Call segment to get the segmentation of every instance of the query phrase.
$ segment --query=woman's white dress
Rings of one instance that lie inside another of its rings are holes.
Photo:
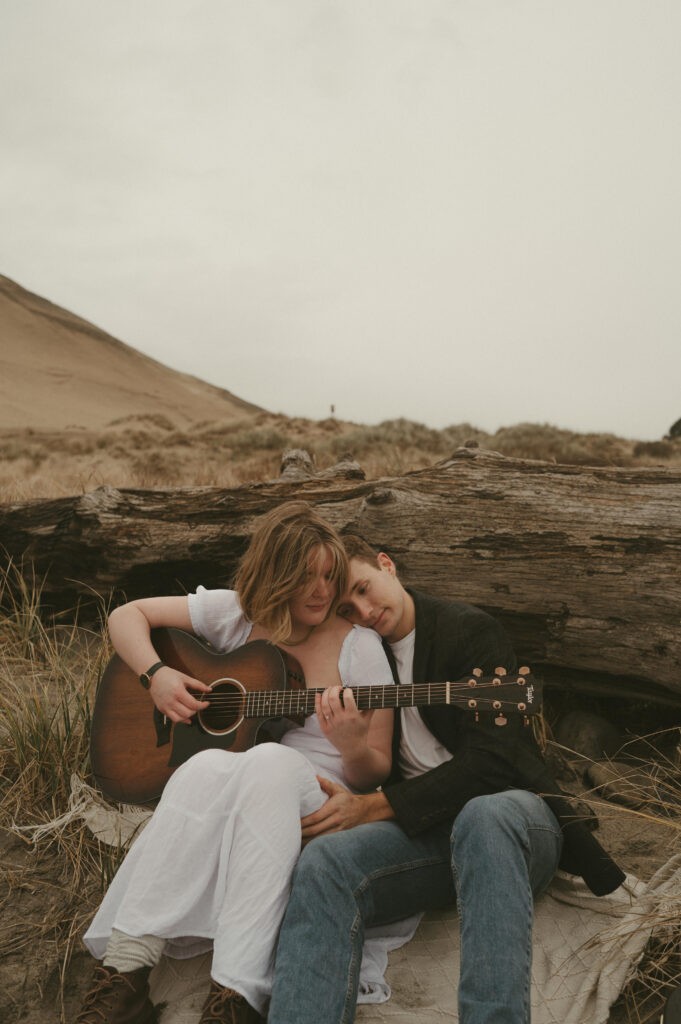
[[[213,749],[199,753],[175,770],[147,827],[132,847],[116,875],[83,941],[93,955],[101,960],[113,927],[132,936],[150,934],[167,939],[165,954],[181,958],[193,956],[213,946],[212,978],[220,984],[238,990],[258,1012],[263,1012],[271,992],[276,941],[288,898],[292,872],[301,850],[300,818],[318,809],[327,799],[316,778],[317,774],[349,786],[343,776],[341,755],[323,735],[315,715],[306,719],[304,727],[291,726],[277,744],[263,743],[242,754]],[[219,650],[229,651],[245,643],[252,628],[242,613],[235,591],[201,589],[188,597],[193,629]],[[338,666],[343,685],[386,684],[394,682],[379,639],[373,631],[354,626],[343,641]]]

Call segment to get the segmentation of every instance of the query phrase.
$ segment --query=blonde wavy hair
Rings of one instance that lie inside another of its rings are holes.
[[[331,604],[330,614],[334,611],[338,597],[345,589],[348,576],[348,563],[342,541],[334,529],[305,501],[292,501],[275,508],[259,519],[248,548],[240,563],[234,583],[243,612],[249,620],[262,626],[270,633],[272,642],[281,643],[290,639],[293,629],[288,601],[306,582],[311,559],[322,545],[333,557],[329,582],[336,586],[336,600]]]

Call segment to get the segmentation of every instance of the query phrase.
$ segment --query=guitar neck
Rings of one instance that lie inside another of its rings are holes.
[[[368,685],[343,688],[352,690],[358,710],[385,709],[432,705],[448,705],[483,711],[501,708],[526,714],[532,714],[539,710],[535,697],[535,686],[529,677],[523,677],[521,686],[511,682],[500,685],[485,685],[482,681],[472,686],[469,681],[378,685]],[[311,688],[300,690],[250,692],[244,696],[244,717],[291,717],[312,715],[315,710],[315,696],[324,692],[324,688]]]

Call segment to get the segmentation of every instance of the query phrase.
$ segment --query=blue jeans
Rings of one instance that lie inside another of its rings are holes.
[[[459,1024],[528,1024],[530,1017],[530,975],[532,947],[533,898],[548,885],[557,867],[562,847],[561,829],[547,805],[536,794],[515,790],[471,799],[457,817],[453,829],[441,825],[415,837],[408,837],[394,821],[376,822],[313,840],[303,851],[294,874],[293,888],[279,938],[274,985],[268,1020],[269,1024],[350,1024],[354,1019],[365,926],[394,922],[422,910],[437,909],[458,902],[461,932]]]

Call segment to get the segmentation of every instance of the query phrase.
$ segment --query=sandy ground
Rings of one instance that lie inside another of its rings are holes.
[[[54,1024],[75,1019],[88,984],[93,962],[76,939],[74,954],[64,976],[63,993],[54,940],[35,942],[35,935],[42,922],[51,916],[57,917],[64,902],[63,880],[68,869],[51,849],[37,852],[17,837],[2,832],[0,836],[0,854],[5,870],[1,888],[2,922],[0,936],[0,1017],[5,1024]],[[600,812],[599,839],[625,870],[647,880],[670,856],[675,832],[667,826],[641,822],[612,804],[612,814]],[[621,1024],[638,1019],[621,1000],[612,1010],[610,1024]],[[6,941],[11,934],[16,952],[8,951]],[[94,888],[84,903],[98,900],[97,892]],[[639,1020],[658,1019],[650,1005],[651,1016],[643,1016]],[[414,1024],[418,1024],[418,1016],[414,1015]]]

